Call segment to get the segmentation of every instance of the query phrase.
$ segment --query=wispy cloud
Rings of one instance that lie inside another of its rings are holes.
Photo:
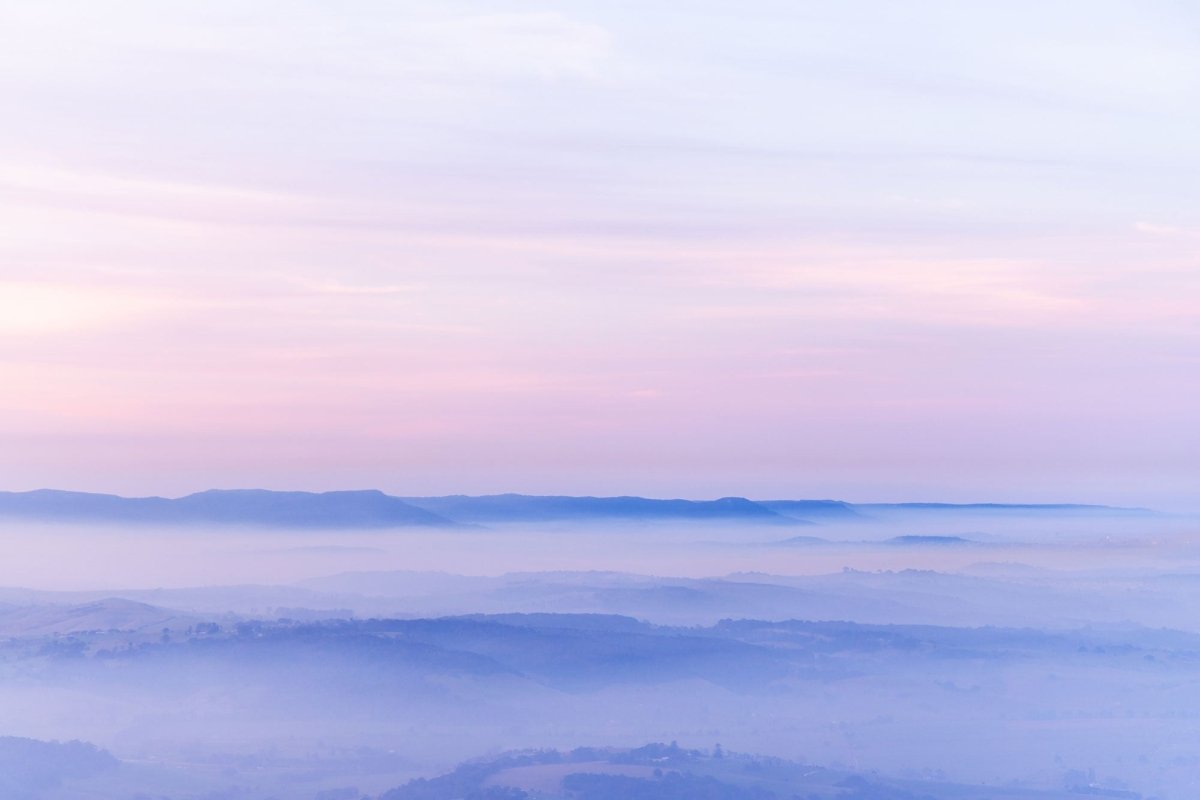
[[[566,3],[541,12],[514,3],[319,5],[234,2],[106,5],[50,0],[0,8],[0,85],[9,99],[0,141],[0,399],[13,481],[139,491],[200,489],[256,451],[253,469],[239,475],[275,485],[378,473],[428,479],[423,489],[470,490],[502,466],[516,488],[567,490],[572,476],[637,473],[670,494],[753,475],[896,474],[965,485],[978,473],[1019,486],[1037,464],[1067,462],[1067,443],[1090,442],[1071,466],[1112,475],[1128,460],[1158,451],[1182,472],[1198,466],[1173,450],[1196,436],[1177,424],[1197,396],[1195,318],[1199,99],[1194,14],[1173,4],[752,4],[748,6]],[[140,431],[169,442],[180,483],[134,487],[131,468],[93,469],[117,435],[133,441]],[[40,442],[53,442],[36,474],[19,469]]]

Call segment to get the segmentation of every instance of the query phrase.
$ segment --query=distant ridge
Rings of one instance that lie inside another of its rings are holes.
[[[812,524],[805,520],[779,513],[762,504],[740,497],[726,497],[714,500],[656,499],[632,496],[608,497],[544,496],[513,494],[482,496],[404,497],[405,501],[424,509],[462,522],[485,523],[522,522],[568,522],[638,520],[730,521],[790,525]]]
[[[297,528],[381,528],[411,526],[454,526],[453,521],[375,490],[314,493],[259,490],[210,490],[175,499],[157,497],[135,498],[44,489],[21,493],[0,492],[0,516],[56,521],[127,523],[249,525]]]
[[[834,520],[845,520],[859,518],[863,516],[853,505],[842,501],[823,499],[819,500],[773,500],[755,501],[760,505],[768,509],[782,514],[793,515],[807,519]]]
[[[43,489],[23,493],[0,492],[0,516],[63,522],[248,525],[295,528],[358,529],[498,523],[621,521],[714,521],[785,525],[806,525],[807,521],[780,514],[745,498],[731,497],[705,501],[632,497],[590,497],[506,495],[400,498],[374,490],[315,493],[260,490],[210,490],[175,499],[156,497],[129,498],[113,495]]]
[[[740,496],[710,500],[660,499],[631,496],[608,497],[505,494],[480,496],[396,497],[377,490],[306,492],[260,490],[209,490],[178,498],[136,497],[42,489],[28,492],[0,492],[0,517],[60,522],[184,525],[241,525],[309,529],[383,529],[415,526],[438,527],[516,523],[708,522],[790,526],[862,521],[898,515],[960,512],[991,514],[1154,514],[1147,509],[1071,504],[922,503],[854,504],[833,500],[751,500]]]
[[[950,503],[928,502],[905,502],[901,503],[877,503],[855,504],[854,508],[866,513],[879,512],[948,511],[966,511],[990,513],[1001,513],[1050,512],[1084,514],[1156,514],[1152,509],[1140,507],[1126,507],[1092,504],[1053,503],[1035,504],[1005,503]]]

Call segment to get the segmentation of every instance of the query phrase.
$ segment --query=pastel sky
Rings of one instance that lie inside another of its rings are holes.
[[[318,489],[374,487],[398,493],[496,492],[1105,502],[1194,507],[1200,446],[1200,6],[1170,0],[1011,2],[529,2],[11,1],[0,5],[0,489],[58,488],[172,495],[216,486]]]

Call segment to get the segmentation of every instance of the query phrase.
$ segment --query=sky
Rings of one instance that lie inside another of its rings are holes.
[[[1200,8],[1189,2],[804,2],[398,2],[0,1],[0,489],[58,488],[172,496],[213,487],[376,488],[405,495],[504,492],[923,500],[1070,501],[1195,508],[1200,440]]]

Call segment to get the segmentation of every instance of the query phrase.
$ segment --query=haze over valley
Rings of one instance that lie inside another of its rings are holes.
[[[648,742],[677,742],[710,758],[714,747],[828,769],[805,797],[852,797],[857,780],[903,797],[969,797],[1001,785],[1013,797],[1067,797],[1090,786],[1117,796],[1184,797],[1198,774],[1189,734],[1200,714],[1200,627],[1192,600],[1200,583],[1200,546],[1194,517],[1149,510],[1070,505],[851,504],[834,501],[673,500],[518,496],[396,499],[379,493],[210,492],[177,501],[44,491],[0,496],[3,535],[26,542],[23,558],[4,564],[0,598],[1,709],[8,735],[44,742],[81,740],[103,752],[77,751],[96,770],[53,782],[29,797],[123,797],[136,786],[169,798],[459,797],[454,793],[419,795],[404,787],[484,755],[608,747],[586,769]],[[574,796],[568,763],[532,796]],[[649,768],[624,777],[669,792]],[[706,774],[700,760],[677,772],[685,782]],[[615,797],[641,788],[604,785]],[[109,585],[94,582],[99,563]]]
[[[1195,800],[1200,789],[1200,135],[1200,4],[1168,0],[837,0],[170,0],[0,0],[0,777],[1,800]]]

